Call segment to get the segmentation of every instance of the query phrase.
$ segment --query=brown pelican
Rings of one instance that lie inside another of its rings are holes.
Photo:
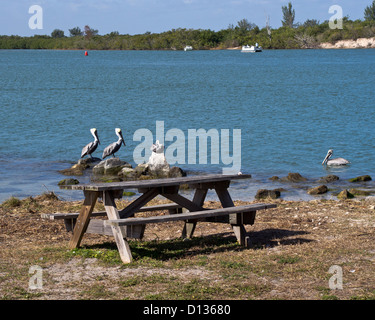
[[[328,166],[332,166],[346,165],[350,163],[348,160],[341,158],[337,158],[330,160],[330,158],[332,155],[334,150],[330,149],[327,154],[323,162],[322,161],[322,165],[326,164]]]
[[[86,145],[82,150],[81,154],[81,158],[82,158],[87,155],[89,155],[91,159],[92,158],[91,154],[97,149],[98,144],[100,144],[99,137],[98,139],[97,129],[95,128],[91,128],[93,129],[90,129],[91,134],[94,136],[95,140]]]
[[[120,128],[116,128],[115,131],[116,135],[119,137],[118,141],[111,144],[104,149],[102,157],[103,159],[110,155],[111,155],[114,157],[115,157],[115,153],[120,149],[122,143],[124,146],[126,145],[123,138],[121,129]]]

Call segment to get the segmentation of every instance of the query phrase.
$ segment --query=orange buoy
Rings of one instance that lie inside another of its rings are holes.
[[[88,52],[86,50],[85,52],[85,56],[88,56]]]

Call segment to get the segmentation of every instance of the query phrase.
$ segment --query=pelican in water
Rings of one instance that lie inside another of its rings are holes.
[[[121,129],[116,127],[115,132],[119,139],[118,140],[118,141],[111,144],[104,149],[102,157],[103,159],[111,155],[114,157],[115,157],[115,153],[120,149],[122,143],[125,147],[126,145],[123,138]]]
[[[95,140],[86,145],[82,150],[81,154],[81,158],[82,158],[87,155],[89,155],[91,159],[92,158],[91,154],[97,149],[98,144],[100,144],[99,137],[98,139],[97,129],[95,128],[91,128],[93,129],[90,129],[91,134],[94,136]]]
[[[327,154],[323,162],[322,161],[322,165],[326,164],[328,166],[335,166],[346,165],[350,163],[349,161],[343,158],[338,158],[332,159],[330,160],[331,157],[333,153],[333,151],[334,150],[330,149]]]

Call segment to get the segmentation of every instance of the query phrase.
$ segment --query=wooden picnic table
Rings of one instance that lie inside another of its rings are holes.
[[[96,183],[59,186],[63,189],[82,190],[85,198],[79,213],[44,214],[43,218],[54,219],[64,219],[67,227],[74,231],[68,247],[72,249],[79,247],[85,232],[113,235],[115,239],[121,259],[125,263],[131,263],[132,255],[127,239],[132,238],[142,239],[146,224],[182,220],[186,222],[181,236],[188,238],[192,237],[197,221],[223,222],[231,225],[240,245],[246,245],[246,231],[244,225],[254,223],[256,210],[272,208],[277,206],[272,204],[255,204],[235,207],[232,199],[228,191],[231,181],[251,178],[251,175],[242,175],[206,175],[160,179],[104,183]],[[140,195],[122,210],[118,210],[114,199],[121,198],[125,189],[137,189]],[[202,207],[209,189],[214,189],[223,208],[217,209],[209,209]],[[135,217],[136,212],[152,211],[169,209],[170,214],[147,217]],[[145,206],[159,194],[174,203],[164,205],[152,206]],[[181,185],[187,185],[194,190],[194,195],[192,201],[178,193]],[[93,213],[93,210],[98,198],[102,198],[106,211]],[[95,216],[107,216],[109,220],[89,219]],[[185,213],[177,209],[185,208]]]

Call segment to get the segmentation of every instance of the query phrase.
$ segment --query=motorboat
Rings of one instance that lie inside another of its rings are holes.
[[[185,45],[184,51],[192,51],[193,49],[193,47],[189,45],[187,45],[186,47]]]
[[[262,47],[257,44],[259,43],[256,43],[255,46],[251,46],[247,45],[246,46],[242,46],[242,48],[241,52],[262,52]]]

